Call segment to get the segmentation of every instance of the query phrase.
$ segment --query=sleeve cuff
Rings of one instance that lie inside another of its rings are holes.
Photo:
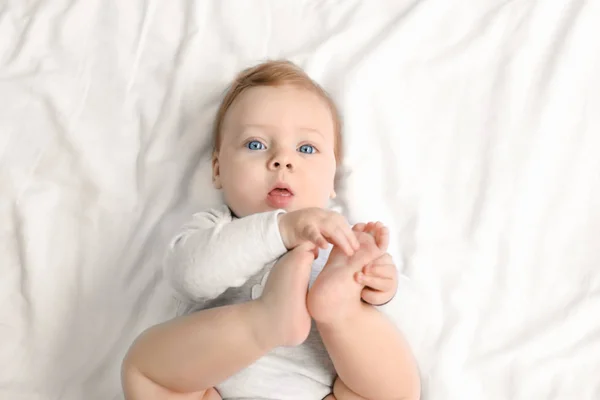
[[[269,252],[273,259],[279,258],[280,256],[284,254],[288,251],[283,241],[279,227],[278,215],[286,213],[285,210],[280,209],[272,212],[267,215],[265,227],[265,235],[264,240]]]

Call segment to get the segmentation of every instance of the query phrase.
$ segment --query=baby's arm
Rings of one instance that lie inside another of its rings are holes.
[[[226,206],[195,214],[192,221],[186,225],[181,233],[175,237],[169,249],[164,265],[165,276],[178,295],[185,301],[196,301],[215,298],[231,287],[240,287],[252,276],[257,273],[267,264],[277,259],[287,251],[279,232],[278,215],[284,211],[276,211],[254,214],[243,218],[233,219]]]

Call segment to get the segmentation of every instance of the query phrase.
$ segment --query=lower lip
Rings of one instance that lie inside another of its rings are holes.
[[[276,208],[284,208],[288,206],[291,202],[293,198],[293,194],[279,194],[269,193],[267,197],[267,202],[271,207]]]

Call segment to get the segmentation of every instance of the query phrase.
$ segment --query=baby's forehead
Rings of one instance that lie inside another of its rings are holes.
[[[287,85],[281,86],[258,86],[249,88],[242,92],[234,102],[231,108],[237,108],[247,112],[255,112],[260,111],[269,106],[285,108],[291,108],[295,110],[306,108],[313,110],[319,110],[331,115],[327,102],[318,94],[311,90],[300,87]]]
[[[273,131],[279,128],[293,126],[296,130],[316,131],[322,134],[329,132],[333,133],[334,128],[332,112],[325,101],[317,94],[305,89],[293,87],[254,87],[248,89],[238,97],[226,114],[224,125],[235,126],[237,131],[241,128],[269,131]]]

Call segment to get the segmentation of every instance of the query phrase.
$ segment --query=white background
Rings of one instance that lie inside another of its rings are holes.
[[[238,70],[266,58],[290,57],[331,92],[344,114],[347,178],[341,192],[342,203],[353,220],[383,219],[392,228],[394,250],[406,276],[401,283],[397,316],[420,362],[425,400],[479,399],[483,400],[600,399],[600,2],[595,0],[497,1],[282,1],[34,0],[0,2],[0,400],[120,400],[119,366],[126,349],[139,331],[169,316],[173,308],[159,272],[165,244],[188,214],[219,200],[210,183],[207,154],[212,119],[224,88]]]

